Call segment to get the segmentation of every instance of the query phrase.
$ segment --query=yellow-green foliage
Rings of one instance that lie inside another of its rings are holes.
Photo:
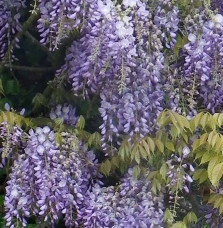
[[[205,183],[212,189],[216,189],[223,174],[223,135],[222,131],[223,119],[223,113],[217,113],[213,115],[205,112],[200,113],[190,120],[183,116],[169,110],[165,110],[160,115],[158,119],[159,128],[156,135],[152,136],[147,136],[141,139],[134,137],[132,141],[124,140],[116,156],[108,159],[101,164],[101,171],[106,175],[108,175],[117,168],[125,170],[129,165],[135,165],[134,172],[134,176],[137,178],[144,168],[154,167],[158,168],[150,172],[148,177],[152,182],[152,191],[156,192],[161,190],[162,186],[165,186],[168,180],[167,175],[168,169],[166,162],[172,153],[181,156],[183,148],[187,146],[191,152],[189,156],[192,162],[196,164],[195,171],[193,177],[194,181],[196,181],[198,185]],[[212,204],[215,208],[219,208],[221,213],[223,213],[223,194],[210,194],[208,203]],[[187,227],[189,223],[193,223],[197,220],[196,216],[192,211],[184,218],[183,222],[171,223],[171,227]],[[166,217],[171,220],[171,216],[168,216],[168,210]]]
[[[124,139],[116,154],[104,161],[101,165],[101,172],[107,176],[117,169],[124,172],[130,165],[134,165],[134,170],[133,175],[137,178],[140,174],[153,167],[148,176],[152,183],[152,191],[155,193],[159,192],[168,182],[167,174],[168,168],[166,162],[173,153],[181,157],[184,146],[188,147],[191,151],[189,158],[195,165],[195,171],[193,175],[193,180],[199,185],[206,184],[211,189],[216,189],[223,175],[223,135],[222,131],[223,119],[223,113],[217,113],[213,115],[205,112],[200,113],[190,120],[183,116],[169,110],[165,110],[160,115],[157,121],[158,129],[156,135],[147,136],[139,139],[136,135],[132,140]],[[28,119],[13,112],[0,112],[0,122],[6,121],[12,125],[16,125],[28,130],[33,127],[46,124],[51,126],[56,132],[56,138],[59,144],[61,140],[60,133],[66,130],[74,133],[79,139],[84,140],[89,147],[100,149],[101,145],[101,135],[97,132],[91,134],[84,131],[85,121],[81,116],[75,128],[68,128],[59,120],[53,121],[47,118]],[[188,213],[181,222],[176,222],[174,219],[175,216],[172,210],[167,209],[165,215],[167,224],[171,224],[170,227],[186,227],[190,224],[195,223],[197,219],[196,215],[192,212]],[[223,194],[219,194],[214,191],[210,193],[207,199],[210,204],[219,209],[220,213],[223,213]]]

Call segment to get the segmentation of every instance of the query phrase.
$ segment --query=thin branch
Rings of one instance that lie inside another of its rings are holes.
[[[54,67],[44,67],[46,68],[36,67],[23,66],[17,65],[5,64],[4,67],[11,69],[22,71],[32,72],[36,72],[40,73],[45,72],[52,72],[56,70],[56,68]]]

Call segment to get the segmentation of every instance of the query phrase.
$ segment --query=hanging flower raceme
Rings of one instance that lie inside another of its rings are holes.
[[[18,153],[24,145],[23,146],[24,138],[24,133],[22,129],[16,126],[12,126],[12,125],[6,122],[2,122],[0,126],[0,138],[2,141],[2,146],[0,150],[1,152],[1,162],[0,167],[2,167],[5,165],[6,159],[13,159],[11,158],[17,159]]]
[[[75,126],[77,122],[78,118],[76,115],[76,110],[72,105],[66,104],[58,104],[53,108],[51,109],[50,116],[51,119],[54,120],[57,118],[59,118],[65,123],[72,126]]]
[[[24,228],[27,224],[26,218],[31,216],[33,212],[35,214],[37,213],[37,209],[35,206],[35,202],[37,199],[35,196],[38,190],[34,188],[33,184],[35,183],[35,174],[33,170],[34,166],[30,164],[29,158],[27,158],[25,154],[21,154],[23,155],[19,155],[18,159],[14,161],[14,165],[12,167],[8,182],[7,183],[5,199],[4,203],[6,216],[5,214],[6,225],[7,227],[14,228],[19,225],[22,225]]]
[[[173,4],[171,0],[166,0],[164,1],[158,1],[158,5],[155,11],[154,22],[157,26],[162,32],[162,37],[166,47],[168,48],[172,48],[174,47],[176,43],[176,39],[178,28],[179,21],[180,21],[178,16],[179,12],[178,8],[175,6]]]
[[[140,137],[144,137],[145,135],[154,131],[156,127],[156,118],[163,109],[163,94],[161,73],[163,69],[164,59],[162,51],[161,32],[149,17],[150,15],[145,5],[141,3],[139,8],[134,9],[132,14],[135,22],[135,31],[137,35],[136,50],[137,56],[134,58],[136,65],[127,67],[130,71],[124,81],[125,83],[121,90],[116,85],[120,83],[119,79],[111,79],[104,87],[101,92],[101,106],[99,110],[103,119],[104,123],[100,126],[103,137],[102,139],[104,143],[103,146],[106,150],[108,144],[120,143],[121,135],[127,135],[131,137],[134,135],[138,135]]]
[[[0,51],[0,58],[4,58],[5,56],[6,50],[7,52],[9,47],[10,48],[9,52],[7,54],[8,61],[10,61],[12,56],[11,57],[13,49],[10,46],[13,39],[15,38],[16,46],[19,47],[18,44],[19,39],[15,37],[17,32],[21,31],[21,27],[22,27],[19,20],[20,20],[21,14],[22,9],[25,7],[25,1],[23,0],[0,0]]]
[[[150,183],[144,179],[137,180],[133,178],[132,173],[132,169],[130,169],[125,177],[121,179],[121,184],[117,188],[113,186],[107,187],[100,187],[99,185],[95,186],[89,194],[90,198],[86,203],[86,220],[84,224],[86,228],[101,227],[115,227],[113,228],[124,227],[149,228],[155,227],[159,228],[164,227],[163,197],[161,193],[159,196],[154,196],[150,189]]]
[[[92,152],[88,152],[84,146],[78,141],[76,137],[66,133],[61,134],[63,138],[61,148],[56,144],[54,132],[49,127],[37,128],[36,131],[30,130],[28,144],[25,150],[25,154],[20,156],[18,160],[14,164],[7,186],[5,205],[7,223],[7,227],[12,225],[19,221],[26,225],[26,218],[34,214],[38,217],[41,224],[54,226],[63,214],[65,223],[67,227],[73,227],[77,226],[81,216],[80,210],[83,204],[86,191],[90,188],[98,174],[96,161]]]
[[[183,150],[183,154],[180,158],[180,156],[172,155],[170,160],[167,161],[169,171],[168,172],[168,178],[169,182],[167,185],[167,186],[173,194],[174,196],[175,192],[184,190],[187,193],[191,192],[190,191],[190,183],[194,182],[191,176],[195,169],[194,169],[193,165],[188,162],[187,159],[190,152],[189,148],[187,147],[186,146]]]
[[[89,10],[89,18],[86,22],[86,26],[82,34],[82,38],[78,41],[74,41],[66,58],[67,61],[66,66],[67,74],[71,81],[75,93],[86,96],[90,92],[98,92],[102,86],[106,84],[108,79],[115,78],[119,78],[124,85],[125,79],[131,72],[131,67],[135,67],[134,56],[136,56],[134,31],[133,24],[131,16],[122,16],[123,12],[111,1],[99,1],[91,4]]]
[[[86,13],[89,2],[88,0],[70,0],[62,1],[64,0],[54,1],[44,0],[40,0],[39,8],[40,10],[41,16],[38,22],[38,29],[41,34],[41,43],[50,45],[50,50],[57,49],[63,39],[68,37],[70,33],[81,26],[84,22],[86,15]]]
[[[89,18],[86,22],[86,26],[82,33],[82,38],[78,41],[74,41],[67,56],[65,66],[63,67],[71,81],[74,90],[76,94],[87,95],[91,92],[97,92],[113,79],[118,83],[119,93],[122,93],[126,85],[126,81],[131,77],[135,67],[143,67],[142,74],[154,74],[154,80],[158,80],[156,75],[163,66],[163,55],[160,51],[163,47],[161,41],[161,32],[157,26],[155,26],[149,17],[151,16],[145,3],[138,0],[135,5],[124,1],[122,5],[116,5],[111,1],[100,1],[100,0],[90,5],[89,12]],[[152,55],[148,55],[148,52],[155,51]],[[152,34],[152,40],[149,39]]]
[[[196,77],[196,81],[201,85],[199,91],[205,107],[213,112],[217,110],[221,110],[222,102],[222,80],[221,78],[223,55],[222,49],[223,45],[223,31],[222,27],[223,23],[223,15],[217,14],[209,21],[204,24],[202,33],[200,37],[198,35],[190,33],[188,37],[189,41],[190,42],[184,46],[187,52],[187,54],[185,61],[185,76],[193,78]]]
[[[100,126],[103,137],[102,136],[103,145],[104,149],[107,149],[107,142],[110,146],[111,142],[115,147],[117,143],[121,142],[121,135],[126,135],[130,136],[130,138],[134,135],[138,135],[139,137],[143,137],[149,133],[152,133],[156,128],[156,121],[157,117],[162,110],[163,95],[162,91],[153,89],[147,87],[149,86],[140,82],[137,83],[137,78],[136,81],[132,82],[132,86],[127,86],[123,94],[118,94],[118,90],[106,90],[102,91],[101,96],[101,106],[99,110],[103,119],[103,124]]]

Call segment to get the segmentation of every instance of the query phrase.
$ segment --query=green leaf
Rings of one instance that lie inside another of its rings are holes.
[[[147,142],[151,152],[154,153],[155,149],[155,144],[153,140],[149,137],[148,136],[146,140]]]
[[[48,103],[46,98],[45,98],[43,94],[39,93],[38,92],[34,98],[33,98],[32,102],[34,106],[34,110],[35,110],[41,107],[41,106],[45,106],[46,107]]]
[[[60,133],[58,132],[56,132],[55,135],[55,140],[57,144],[61,145],[62,143],[62,137]]]
[[[4,89],[3,88],[2,79],[0,79],[0,94],[4,95],[5,97]]]
[[[83,130],[85,126],[85,120],[83,116],[80,116],[76,125],[76,128],[80,130]]]
[[[63,120],[60,118],[56,118],[54,121],[57,127],[61,126],[63,124]]]
[[[148,155],[146,151],[143,146],[139,145],[138,146],[140,153],[141,157],[145,159],[147,159]]]
[[[223,203],[222,203],[219,208],[219,213],[222,214],[223,214]]]
[[[200,112],[202,113],[197,114],[191,121],[190,123],[190,127],[192,130],[193,131],[199,126],[200,122],[201,119],[204,114],[205,113]]]
[[[169,141],[166,141],[165,144],[166,148],[171,151],[174,152],[175,150],[173,142]]]
[[[183,222],[176,222],[178,223],[174,223],[171,228],[187,228],[186,224]]]
[[[223,124],[223,113],[221,113],[220,115],[219,113],[218,122],[220,128]]]
[[[111,162],[111,164],[115,166],[117,168],[119,168],[120,162],[120,160],[118,156],[114,156],[116,157],[112,157]]]
[[[188,42],[188,40],[187,36],[182,36],[178,35],[177,37],[177,41],[175,46],[174,49],[174,54],[176,57],[177,58],[178,58],[180,49],[184,47],[183,46]]]
[[[182,129],[185,128],[191,129],[190,128],[190,124],[186,117],[183,116],[178,114],[179,113],[173,112],[174,115],[176,119],[178,124],[179,124]]]
[[[200,121],[200,125],[201,125],[203,129],[205,128],[209,120],[209,113],[205,113],[202,117]]]
[[[196,180],[194,181],[199,180],[199,182],[200,184],[206,181],[208,178],[207,170],[205,169],[199,169],[195,170],[195,171],[193,175],[193,179]]]
[[[220,195],[219,194],[218,201],[217,199],[214,203],[214,208],[219,208],[223,202],[223,197]]]
[[[145,140],[142,140],[142,143],[145,149],[147,155],[150,156],[150,150],[149,146]]]
[[[106,161],[102,163],[100,169],[101,167],[101,172],[107,176],[109,176],[111,169],[111,162],[107,159]]]
[[[164,216],[164,221],[167,223],[172,224],[174,220],[174,216],[172,212],[167,208],[165,211]]]
[[[138,147],[137,146],[137,150],[136,150],[134,158],[137,163],[140,164],[140,151],[138,149],[140,148]]]
[[[14,95],[18,94],[19,90],[19,85],[17,81],[15,80],[9,80],[5,81],[5,82],[3,86],[5,94],[9,94]]]
[[[155,140],[158,150],[159,148],[159,151],[163,153],[164,151],[164,146],[162,142],[160,141],[162,140],[156,139],[156,142]]]
[[[211,173],[209,174],[209,178],[211,182],[213,185],[213,186],[217,186],[219,182],[219,181],[221,178],[223,174],[223,163],[220,163],[218,164],[213,168]]]
[[[159,180],[156,178],[154,178],[152,182],[152,186],[151,191],[155,194],[157,194],[157,190],[160,191],[161,189],[161,185],[160,180]]]
[[[211,159],[208,165],[208,171],[207,169],[208,173],[208,178],[211,179],[212,179],[212,175],[213,169],[214,169],[216,165],[220,163],[219,158],[220,157],[216,156],[215,157]]]
[[[138,178],[141,172],[141,170],[139,166],[135,166],[133,170],[133,176],[136,180]]]
[[[163,163],[163,164],[160,169],[160,173],[163,179],[166,179],[167,174],[168,170],[168,167],[166,163]]]
[[[194,212],[190,212],[184,217],[183,221],[187,226],[197,223],[198,220],[196,214]]]
[[[200,164],[200,165],[210,161],[215,155],[214,153],[207,152],[206,151],[202,157]]]
[[[188,143],[189,139],[188,141],[188,136],[186,132],[184,130],[181,134],[186,143],[188,144]]]
[[[134,147],[132,151],[131,150],[131,148],[129,142],[127,140],[123,142],[120,147],[118,153],[122,160],[124,161],[126,157],[129,158],[131,156],[132,161],[134,158],[133,153]],[[131,154],[129,153],[131,152]]]

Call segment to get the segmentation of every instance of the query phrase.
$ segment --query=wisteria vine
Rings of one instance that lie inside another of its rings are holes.
[[[203,1],[189,13],[188,7],[195,1],[188,1],[188,6],[185,1],[165,0],[150,1],[144,0],[36,0],[32,2],[21,0],[0,0],[0,57],[2,66],[12,69],[11,62],[17,60],[14,52],[14,46],[19,48],[21,39],[25,36],[38,44],[54,62],[60,49],[64,49],[64,44],[70,44],[63,50],[65,58],[56,73],[56,79],[66,78],[65,84],[61,83],[65,92],[71,92],[75,99],[72,105],[68,102],[69,96],[58,103],[54,100],[49,103],[53,105],[48,110],[42,97],[41,103],[45,109],[41,110],[41,117],[50,114],[45,119],[40,118],[41,127],[34,124],[24,127],[6,121],[4,115],[0,127],[0,168],[8,170],[4,205],[6,226],[11,228],[28,225],[30,219],[37,216],[39,225],[54,228],[60,220],[68,227],[104,228],[117,227],[141,228],[166,227],[172,218],[171,225],[179,219],[183,220],[193,207],[191,202],[181,209],[195,186],[193,178],[197,175],[196,169],[198,156],[192,161],[192,152],[185,144],[193,145],[207,120],[209,113],[202,119],[197,132],[192,140],[181,127],[190,120],[200,111],[207,111],[213,114],[223,110],[223,82],[222,78],[223,50],[223,4],[220,0]],[[218,217],[219,207],[200,205],[199,213],[203,215],[198,222],[214,227],[221,227],[222,216]],[[186,117],[178,127],[179,116],[173,114],[168,120],[167,137],[163,139],[157,119],[165,109],[170,109]],[[94,123],[102,134],[85,132],[81,114],[86,114],[86,121],[91,121],[88,115],[92,110],[96,99],[98,107],[96,115],[100,120]],[[115,183],[106,185],[106,177],[101,175],[101,168],[107,161],[107,171],[117,174]],[[36,14],[36,32],[26,33],[25,22],[31,14]],[[216,129],[211,122],[212,135],[202,135],[204,141],[216,141],[220,134],[214,136]],[[154,150],[158,148],[164,154],[164,147],[168,147],[168,151],[160,160],[161,154],[155,158]],[[74,102],[84,101],[92,101],[91,105],[84,103],[87,107],[73,107]],[[172,143],[182,133],[183,145],[177,144],[178,148]],[[98,147],[92,150],[94,137],[99,136]],[[122,167],[122,163],[117,163],[118,159],[128,163],[128,167]],[[151,166],[150,172],[144,170],[140,165]],[[208,189],[212,193],[221,195],[220,190]],[[145,143],[150,139],[153,143],[149,146]],[[173,120],[174,130],[168,123]],[[210,160],[202,157],[204,164]],[[132,153],[128,159],[124,157],[130,152]],[[203,176],[210,178],[205,170]],[[156,171],[162,161],[161,169]],[[157,168],[153,159],[157,159]],[[162,181],[162,187],[156,178]],[[139,145],[134,148],[131,143]],[[35,116],[35,110],[30,116]],[[182,195],[188,196],[184,200]],[[13,66],[18,69],[18,65]]]

